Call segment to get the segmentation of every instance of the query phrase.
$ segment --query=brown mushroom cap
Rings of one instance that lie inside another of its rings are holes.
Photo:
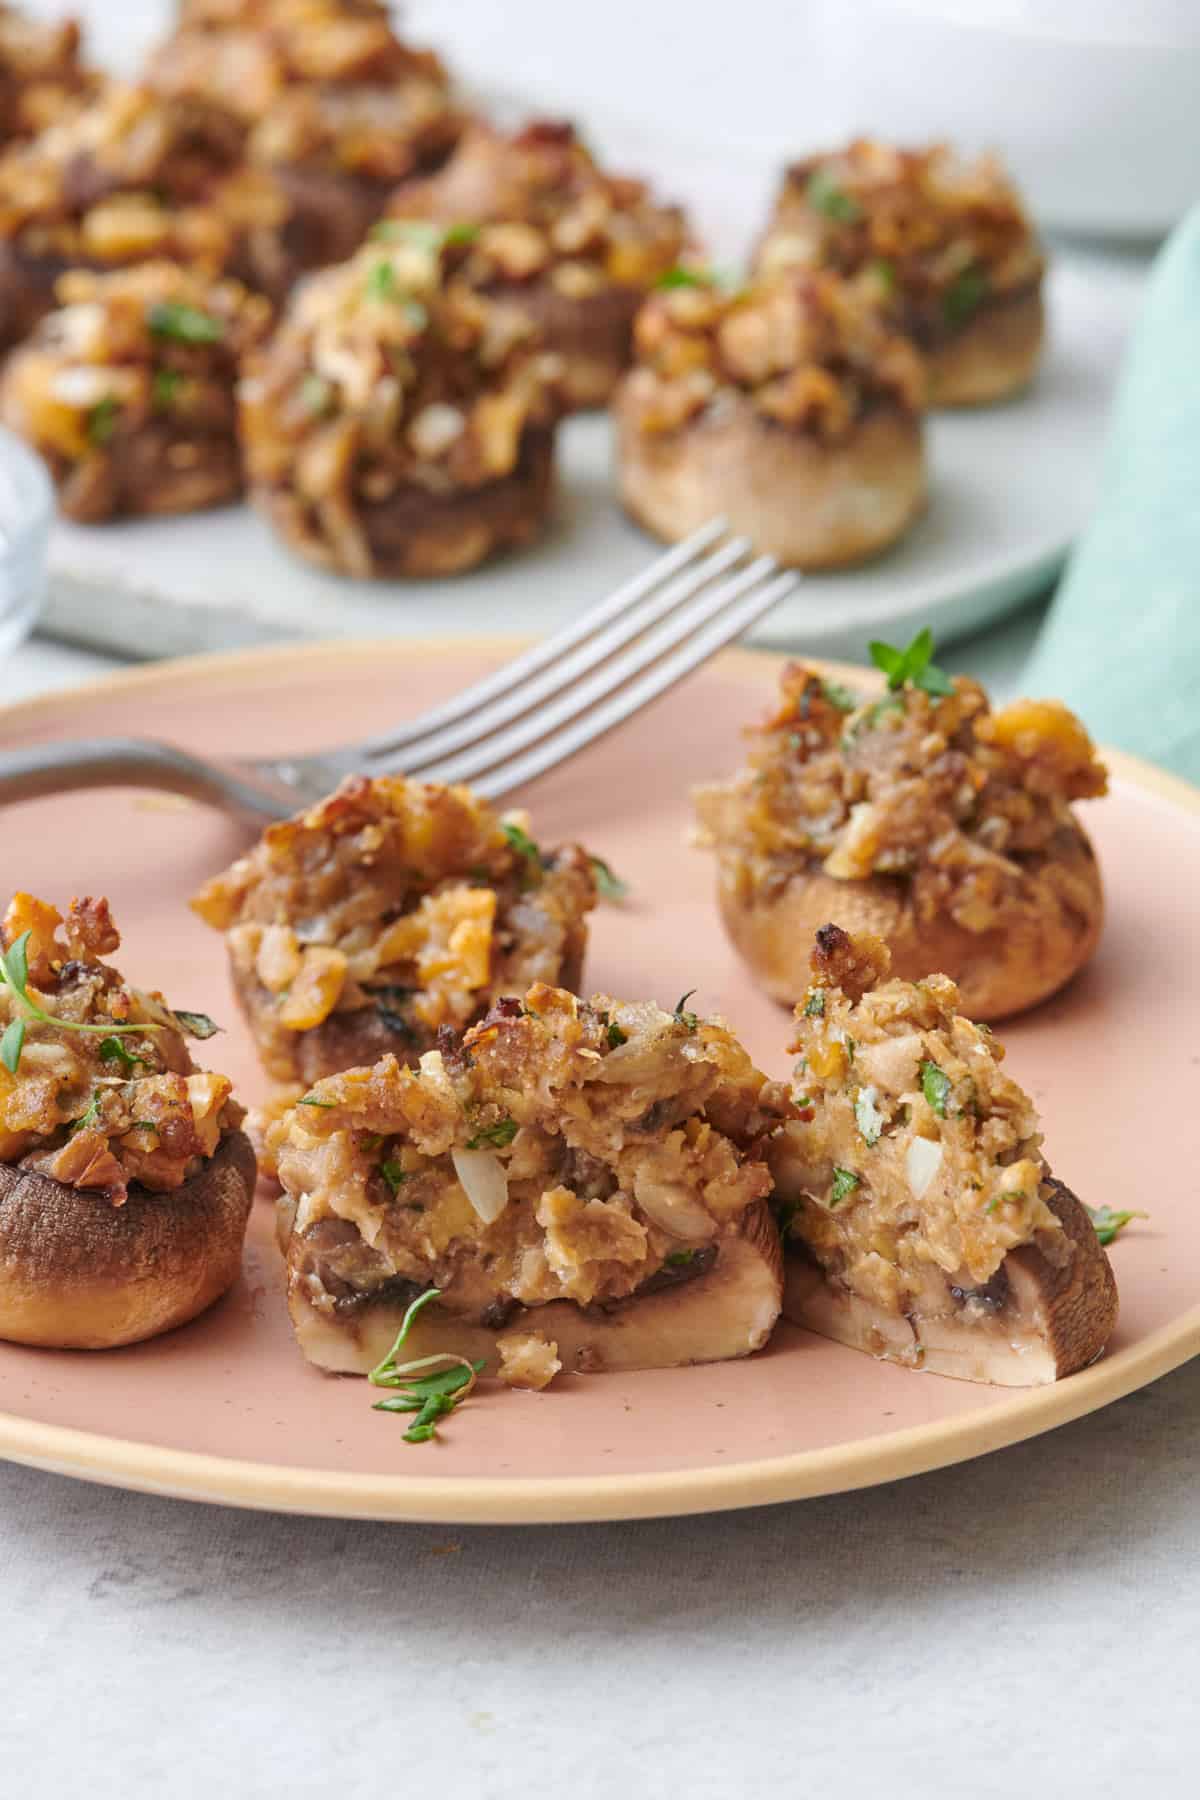
[[[805,993],[810,979],[808,956],[815,932],[831,917],[852,933],[869,932],[884,939],[891,951],[893,976],[914,981],[937,971],[950,976],[959,987],[962,1012],[972,1018],[993,1022],[1025,1010],[1055,993],[1087,962],[1097,946],[1103,922],[1103,889],[1094,850],[1082,828],[1077,827],[1064,842],[1020,860],[1031,898],[1028,908],[1001,929],[971,934],[942,913],[928,921],[916,917],[908,883],[898,876],[877,875],[858,880],[839,880],[818,870],[793,876],[777,889],[757,894],[743,878],[740,855],[724,848],[719,855],[718,903],[728,935],[760,984],[777,1000],[791,1006]],[[1078,891],[1083,885],[1092,900],[1085,914],[1078,909]]]
[[[1000,296],[984,302],[962,327],[927,352],[930,406],[942,408],[987,404],[1014,395],[1029,385],[1036,371],[1045,335],[1045,310],[1039,285],[1010,296]]]
[[[236,1280],[256,1179],[256,1161],[248,1138],[240,1130],[229,1133],[200,1171],[175,1191],[155,1193],[131,1184],[125,1204],[113,1207],[102,1195],[77,1190],[28,1169],[0,1164],[0,1338],[24,1344],[61,1348],[98,1349],[140,1341],[188,1322],[216,1301]]]

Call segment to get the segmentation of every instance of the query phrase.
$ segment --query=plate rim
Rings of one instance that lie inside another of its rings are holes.
[[[1172,1322],[1061,1382],[1017,1392],[985,1409],[824,1447],[745,1462],[602,1476],[407,1476],[401,1473],[364,1474],[260,1462],[167,1447],[0,1412],[0,1458],[97,1483],[163,1496],[266,1511],[414,1523],[493,1524],[573,1523],[697,1514],[807,1498],[889,1482],[941,1468],[1041,1434],[1128,1395],[1200,1353],[1199,1302]],[[386,655],[433,658],[471,650],[511,654],[530,640],[508,634],[443,638],[309,641],[171,659],[113,673],[0,706],[0,731],[34,723],[65,703],[190,679],[238,681],[335,656],[341,662]],[[1123,751],[1104,748],[1103,755],[1117,778],[1170,805],[1200,816],[1200,788]],[[739,647],[722,652],[707,668],[754,670],[756,680],[788,658],[775,651]],[[871,671],[814,657],[837,676],[875,679]]]

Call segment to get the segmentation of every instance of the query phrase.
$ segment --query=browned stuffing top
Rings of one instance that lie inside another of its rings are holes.
[[[484,1012],[494,997],[541,979],[559,980],[596,897],[589,857],[575,844],[543,856],[512,815],[505,821],[464,787],[448,788],[392,777],[348,779],[333,796],[296,818],[269,826],[256,848],[206,885],[192,903],[204,921],[225,933],[234,968],[259,998],[256,1028],[265,1059],[282,1080],[292,1075],[295,1038],[335,1018],[362,1018],[373,1010],[394,1023],[399,1044],[412,1057],[434,1044],[441,1027],[461,1028]]]
[[[450,151],[461,123],[451,102],[446,71],[434,53],[406,45],[392,30],[386,7],[370,5],[347,6],[343,0],[274,0],[273,4],[202,9],[201,17],[186,15],[179,29],[151,59],[147,80],[161,92],[176,98],[197,97],[226,106],[252,127],[247,150],[252,160],[296,166],[317,164],[387,183],[398,181]]]
[[[470,127],[446,169],[427,181],[402,188],[391,209],[402,218],[422,217],[449,227],[475,227],[469,273],[478,285],[520,284],[545,280],[566,298],[582,299],[614,285],[643,289],[676,263],[684,247],[688,229],[681,209],[657,202],[644,182],[601,170],[570,124],[539,121],[508,137],[483,122]]]
[[[270,305],[232,280],[210,279],[169,263],[152,262],[106,275],[77,270],[60,277],[58,306],[9,360],[2,386],[4,419],[46,454],[59,477],[82,464],[121,455],[129,440],[152,424],[169,427],[174,461],[180,470],[188,467],[188,445],[196,451],[191,462],[202,462],[204,445],[215,437],[227,445],[236,435],[235,389],[239,358],[265,335],[270,321]]]
[[[706,414],[714,416],[736,395],[746,396],[763,419],[834,442],[847,436],[866,413],[882,404],[916,412],[922,404],[924,377],[921,362],[911,345],[885,325],[876,305],[831,275],[793,272],[730,294],[702,280],[654,291],[643,305],[635,323],[636,366],[625,388],[644,431],[671,432]]]
[[[403,484],[416,483],[435,495],[480,487],[510,474],[518,463],[528,427],[548,427],[557,418],[556,364],[539,351],[534,326],[515,304],[483,295],[460,277],[458,245],[408,233],[367,245],[350,262],[314,276],[295,296],[278,332],[262,355],[251,359],[243,389],[242,419],[250,474],[266,487],[289,486],[316,505],[340,494],[352,500],[385,501]],[[357,529],[350,506],[332,522],[351,540]],[[345,546],[347,567],[363,561],[352,541]]]
[[[19,7],[0,4],[0,143],[34,136],[82,104],[96,91],[99,79],[80,62],[81,31],[78,22],[71,18],[52,21],[27,16]]]
[[[814,983],[796,1009],[794,1101],[801,1119],[786,1126],[774,1157],[786,1235],[802,1240],[827,1270],[891,1314],[906,1311],[929,1280],[958,1277],[979,1288],[989,1282],[1010,1249],[1034,1242],[1050,1256],[1063,1241],[1062,1227],[1049,1205],[1038,1118],[1030,1099],[1002,1070],[1003,1050],[989,1032],[960,1015],[955,983],[938,974],[916,983],[887,979],[891,957],[881,940],[824,926],[812,959]]]
[[[867,139],[857,139],[841,151],[806,158],[788,170],[758,260],[764,271],[795,266],[828,268],[853,279],[923,344],[933,345],[967,323],[981,305],[1029,289],[1043,274],[1044,257],[1016,190],[994,157],[965,160],[943,145],[908,151]]]
[[[538,983],[519,1000],[505,999],[458,1044],[426,1054],[415,1071],[390,1059],[323,1080],[272,1130],[282,1184],[297,1204],[289,1263],[316,1307],[336,1312],[399,1280],[439,1286],[450,1310],[481,1314],[507,1301],[533,1307],[561,1297],[585,1305],[619,1300],[651,1280],[683,1279],[710,1266],[722,1237],[737,1231],[745,1209],[770,1191],[762,1144],[786,1103],[724,1026],[684,1012],[597,998],[590,1003]]]
[[[748,764],[732,781],[699,790],[696,802],[705,842],[740,853],[758,870],[785,876],[817,867],[843,881],[883,874],[910,877],[918,915],[926,919],[946,910],[966,931],[985,932],[1002,922],[1009,907],[1022,903],[1022,858],[1050,850],[1062,830],[1077,831],[1070,803],[1106,792],[1106,773],[1081,722],[1060,702],[1019,700],[993,712],[980,684],[957,676],[948,695],[936,696],[913,686],[866,701],[797,663],[784,669],[780,704],[761,726],[751,730]]]
[[[280,204],[263,180],[249,181],[239,170],[243,147],[243,128],[223,109],[201,101],[167,101],[143,87],[111,83],[93,104],[0,158],[0,234],[30,256],[57,257],[74,264],[101,267],[166,257],[213,271],[227,267],[239,247],[239,232],[259,217],[274,218]]]
[[[132,988],[103,958],[115,952],[121,942],[104,899],[73,900],[65,918],[54,907],[25,893],[15,894],[3,919],[3,938],[9,976],[14,974],[14,948],[23,940],[28,974],[22,998],[8,978],[0,982],[0,1030],[5,1033],[0,1075],[0,1161],[22,1166],[120,1205],[133,1181],[152,1191],[173,1191],[190,1178],[243,1116],[226,1077],[195,1068],[184,1035],[208,1036],[215,1027],[200,1015],[173,1013],[161,995]],[[13,1041],[24,1021],[23,1041]]]

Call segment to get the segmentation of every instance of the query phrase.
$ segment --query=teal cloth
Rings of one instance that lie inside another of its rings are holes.
[[[1200,214],[1198,207],[1173,232],[1151,271],[1145,304],[1120,377],[1096,512],[1078,542],[1019,687],[1028,694],[1062,697],[1081,715],[1095,739],[1122,747],[1200,783]]]

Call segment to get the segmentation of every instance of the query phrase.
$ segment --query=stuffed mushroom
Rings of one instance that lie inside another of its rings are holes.
[[[51,21],[29,15],[19,7],[0,3],[0,145],[33,137],[86,103],[98,90],[99,78],[82,62],[80,25],[71,17]]]
[[[796,267],[829,269],[852,280],[885,309],[895,326],[912,337],[927,359],[930,404],[943,408],[1001,400],[1025,387],[1034,376],[1044,337],[1043,250],[1015,189],[993,156],[966,161],[944,145],[907,151],[861,138],[838,152],[808,157],[788,169],[756,262],[762,273]]]
[[[81,270],[59,278],[59,305],[11,356],[0,379],[0,416],[43,455],[58,486],[61,510],[85,523],[129,515],[189,512],[236,498],[242,487],[235,395],[239,358],[264,337],[270,322],[270,304],[233,280],[204,277],[169,263],[150,263],[104,276]]]
[[[111,84],[93,104],[0,158],[0,348],[25,336],[54,303],[56,280],[70,268],[105,271],[152,260],[170,260],[209,275],[236,268],[259,218],[272,212],[272,199],[247,186],[240,172],[244,131],[224,110],[201,101],[169,102],[137,86]]]
[[[571,987],[579,985],[595,886],[591,859],[577,844],[542,853],[517,817],[501,818],[465,788],[436,786],[394,777],[352,777],[318,807],[267,828],[257,846],[206,885],[191,903],[204,920],[225,935],[234,985],[265,1067],[277,1080],[306,1082],[393,1053],[402,1062],[414,1061],[435,1045],[443,1028],[460,1029],[482,1016],[494,998],[539,980]]]
[[[410,1352],[472,1358],[520,1385],[543,1385],[555,1372],[664,1367],[747,1355],[765,1342],[780,1311],[780,1245],[764,1201],[770,1189],[764,1143],[786,1103],[723,1025],[649,1003],[589,1002],[539,982],[518,999],[504,998],[460,1039],[453,1033],[411,1069],[390,1058],[322,1080],[273,1130],[292,1322],[304,1355],[323,1368],[363,1374],[379,1363],[413,1299],[434,1287],[438,1298],[422,1310],[409,1341]]]
[[[886,326],[872,301],[829,274],[794,271],[731,294],[695,277],[652,294],[638,315],[635,330],[636,363],[617,393],[618,477],[622,501],[635,519],[666,541],[681,540],[717,514],[783,564],[809,569],[852,563],[877,553],[900,536],[924,506],[926,483],[921,414],[924,383],[920,360],[908,342]]]
[[[938,974],[916,983],[888,978],[890,958],[883,941],[829,924],[817,931],[808,993],[796,1010],[798,1068],[791,1098],[800,1117],[780,1128],[771,1156],[785,1252],[785,1316],[828,1336],[909,1367],[1006,1386],[1038,1385],[1082,1369],[1104,1350],[1116,1321],[1117,1293],[1110,1265],[1086,1211],[1045,1162],[1037,1112],[1020,1087],[1002,1070],[1003,1047],[962,1013],[955,983]]]
[[[605,405],[630,358],[633,320],[644,293],[677,263],[687,244],[687,224],[681,209],[658,202],[643,182],[602,171],[570,125],[540,120],[508,136],[483,122],[472,125],[444,169],[428,180],[401,187],[389,211],[399,218],[422,219],[457,232],[470,240],[469,274],[476,286],[525,310],[563,363],[565,395],[575,409]]]
[[[962,676],[950,679],[929,660],[933,642],[926,631],[904,652],[874,645],[892,683],[881,697],[859,695],[797,663],[784,669],[779,705],[751,737],[749,762],[732,780],[701,788],[696,797],[701,842],[717,854],[719,906],[727,932],[759,983],[778,1000],[792,1005],[807,988],[807,949],[816,928],[830,917],[877,934],[888,943],[896,976],[915,981],[938,971],[956,981],[968,1015],[990,1021],[1027,1009],[1057,991],[1082,967],[1097,946],[1103,919],[1102,883],[1095,854],[1072,803],[1104,794],[1107,775],[1082,724],[1059,702],[1018,700],[994,712],[981,685]]]
[[[542,530],[552,498],[555,433],[560,410],[554,359],[544,353],[526,316],[510,302],[483,295],[463,278],[457,261],[461,249],[436,239],[372,242],[348,263],[315,275],[298,291],[278,331],[263,352],[249,359],[241,393],[241,424],[252,496],[283,541],[304,558],[351,576],[434,576],[467,570],[502,548],[526,543]]]
[[[74,900],[65,915],[27,893],[17,893],[4,914],[0,1002],[0,1338],[32,1345],[93,1349],[135,1342],[185,1323],[219,1299],[237,1277],[255,1181],[255,1161],[228,1078],[194,1066],[186,1038],[210,1036],[215,1028],[205,1016],[172,1010],[161,995],[132,988],[106,960],[121,942],[104,899]]]
[[[342,261],[355,251],[398,183],[436,167],[452,150],[463,124],[445,69],[433,53],[408,46],[395,35],[386,7],[369,0],[242,0],[235,6],[187,11],[176,32],[150,60],[146,78],[156,90],[178,100],[198,98],[226,107],[247,126],[246,160],[276,192],[277,217],[254,233],[249,249],[255,282],[279,300],[308,269]]]

